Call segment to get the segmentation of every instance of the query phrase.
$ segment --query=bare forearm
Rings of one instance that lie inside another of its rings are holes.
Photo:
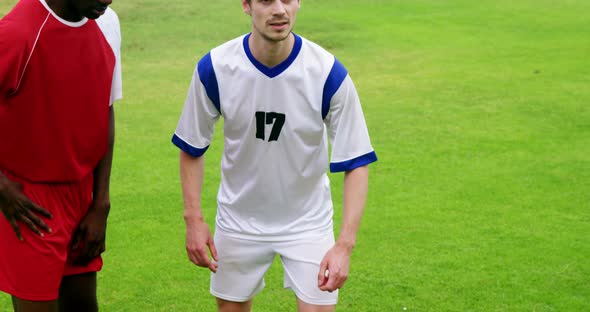
[[[195,158],[180,150],[180,173],[183,196],[184,204],[184,218],[187,225],[196,221],[203,221],[203,215],[201,209],[201,194],[204,172],[204,158],[203,156]]]
[[[99,162],[94,171],[93,202],[95,209],[106,209],[107,214],[110,207],[110,197],[109,193],[110,185],[110,176],[111,172],[113,155],[115,134],[114,108],[111,106],[109,113],[108,145],[106,153]]]
[[[364,166],[345,173],[343,196],[343,217],[341,229],[338,239],[336,243],[337,244],[347,248],[351,252],[356,242],[356,238],[364,209],[368,190],[368,166]]]

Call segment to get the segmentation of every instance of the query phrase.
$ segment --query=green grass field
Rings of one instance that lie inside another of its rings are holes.
[[[359,90],[370,133],[380,161],[370,167],[370,193],[352,262],[351,275],[340,296],[338,311],[421,311],[590,311],[590,13],[590,2],[583,0],[552,1],[544,0],[399,0],[303,0],[295,32],[329,49],[345,64]],[[182,204],[178,174],[177,149],[170,143],[196,61],[211,48],[250,30],[248,19],[237,0],[115,1],[113,5],[121,20],[123,37],[124,100],[117,103],[117,138],[112,181],[112,203],[104,268],[99,277],[100,311],[215,311],[214,298],[208,293],[209,273],[192,265],[185,256]],[[282,288],[282,269],[277,261],[267,274],[267,288],[255,299],[253,311],[295,311],[294,295]],[[222,141],[219,130],[208,154],[203,204],[207,222],[213,225]],[[337,224],[340,219],[342,175],[332,175]],[[0,16],[6,13],[16,0],[0,1]],[[1,295],[0,311],[10,310],[10,297]]]

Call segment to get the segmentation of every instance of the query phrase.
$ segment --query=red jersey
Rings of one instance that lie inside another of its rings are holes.
[[[10,13],[0,20],[0,168],[24,179],[35,182],[58,182],[77,181],[91,173],[107,150],[108,136],[108,117],[115,58],[113,51],[95,21],[86,18],[76,23],[67,22],[56,16],[38,0],[21,0]]]

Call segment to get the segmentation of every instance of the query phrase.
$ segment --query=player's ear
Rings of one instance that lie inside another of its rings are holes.
[[[241,0],[242,2],[243,10],[246,14],[251,15],[251,10],[249,1],[253,1],[251,0]]]

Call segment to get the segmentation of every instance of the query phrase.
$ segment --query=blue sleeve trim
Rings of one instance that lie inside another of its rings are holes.
[[[349,171],[354,169],[377,161],[376,153],[373,151],[366,154],[353,159],[342,162],[334,163],[330,163],[330,172],[336,172]]]
[[[334,57],[334,63],[325,83],[323,91],[322,102],[322,119],[325,119],[329,111],[330,107],[330,102],[333,96],[339,88],[346,77],[348,73],[345,67]]]
[[[210,147],[208,146],[202,149],[194,147],[187,143],[175,134],[174,134],[172,138],[172,143],[185,152],[190,155],[194,157],[198,157],[203,155],[207,150]]]
[[[210,100],[214,103],[213,104],[219,113],[221,114],[220,105],[219,89],[217,80],[215,72],[213,66],[211,56],[209,52],[200,60],[197,67],[201,83],[202,83]]]

